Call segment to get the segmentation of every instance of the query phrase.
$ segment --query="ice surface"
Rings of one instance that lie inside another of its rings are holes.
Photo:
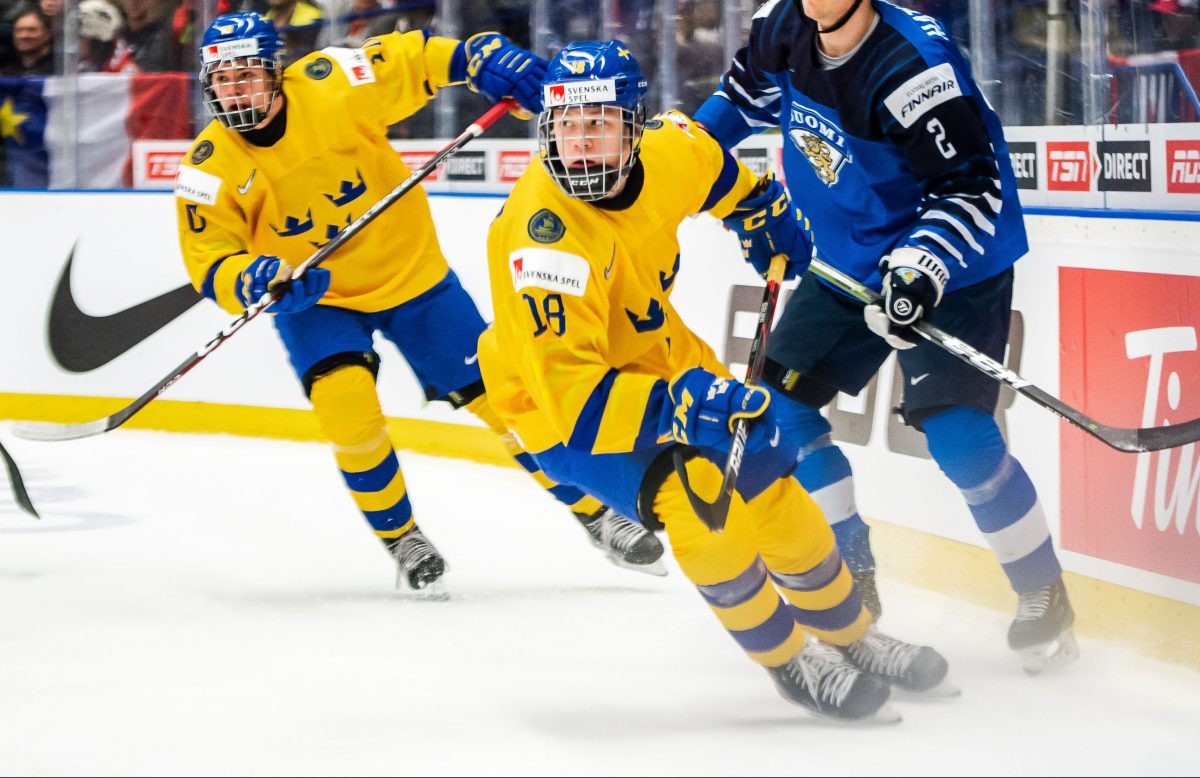
[[[4,437],[44,518],[40,523],[18,511],[6,489],[0,489],[0,774],[7,775],[675,775],[897,775],[1196,774],[1200,769],[1200,673],[1144,658],[1104,641],[1082,640],[1083,660],[1053,677],[1027,678],[1003,640],[1009,616],[883,579],[886,631],[940,648],[964,696],[954,701],[895,701],[905,721],[893,727],[865,729],[819,721],[778,698],[766,674],[742,655],[674,565],[665,580],[617,569],[589,544],[584,530],[520,471],[400,452],[419,522],[450,562],[443,598],[393,590],[393,568],[342,486],[328,448],[315,444],[119,430],[88,440],[42,444]]]

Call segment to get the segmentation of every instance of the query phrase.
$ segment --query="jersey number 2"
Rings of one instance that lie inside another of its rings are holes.
[[[927,124],[926,130],[935,136],[935,142],[938,149],[946,159],[951,159],[956,153],[956,149],[946,138],[946,131],[939,119],[933,117]]]
[[[523,298],[528,304],[535,326],[534,337],[539,336],[549,329],[553,329],[555,335],[562,336],[565,332],[565,314],[561,295],[553,292],[542,299],[539,312],[538,300],[531,295],[524,293]]]

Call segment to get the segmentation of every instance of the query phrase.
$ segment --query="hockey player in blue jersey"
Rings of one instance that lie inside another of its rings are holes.
[[[1023,467],[1008,451],[994,418],[999,384],[913,333],[912,324],[927,320],[1000,361],[1008,339],[1014,264],[1028,249],[1017,191],[1000,122],[972,80],[967,63],[937,19],[878,0],[769,0],[753,16],[749,43],[737,53],[717,90],[694,115],[727,149],[762,128],[778,126],[784,134],[783,166],[792,200],[814,230],[817,256],[882,294],[882,304],[864,307],[809,274],[787,304],[769,346],[763,381],[794,402],[801,455],[795,475],[824,509],[867,604],[879,614],[868,529],[855,507],[850,462],[831,440],[831,427],[819,411],[841,391],[854,395],[864,387],[894,347],[906,379],[901,410],[906,422],[924,432],[933,459],[960,491],[1020,600],[1008,633],[1009,647],[1022,653],[1027,671],[1037,672],[1078,654],[1071,630],[1074,616],[1037,492]],[[762,273],[774,251],[771,223],[797,215],[768,208],[784,187],[776,184],[763,219],[725,220],[739,234],[748,260]],[[804,272],[808,257],[795,257],[794,273]]]

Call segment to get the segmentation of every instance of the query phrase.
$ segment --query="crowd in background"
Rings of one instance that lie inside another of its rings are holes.
[[[539,4],[549,14],[543,23],[531,24],[532,0],[217,0],[215,12],[256,10],[275,23],[285,39],[288,63],[326,45],[357,46],[370,36],[427,27],[436,34],[465,37],[477,31],[498,30],[518,44],[548,57],[569,41],[620,37],[635,51],[653,86],[647,103],[654,112],[671,106],[690,113],[712,92],[728,63],[730,40],[744,41],[757,0],[555,0]],[[136,74],[178,71],[194,74],[198,69],[197,32],[205,23],[197,15],[197,3],[214,0],[78,0],[77,41],[64,41],[64,0],[0,0],[0,79],[79,72]],[[1007,125],[1086,124],[1081,96],[1088,79],[1080,47],[1083,9],[1080,0],[993,0],[989,22],[995,42],[991,76],[975,75]],[[1179,82],[1200,82],[1200,0],[1107,0],[1108,65],[1115,70],[1160,62],[1136,58],[1165,54],[1180,73]],[[487,108],[483,99],[464,90],[446,90],[437,100],[450,107],[438,125],[438,110],[424,111],[391,131],[395,138],[438,137]],[[964,51],[972,53],[970,4],[965,0],[896,0],[900,4],[939,18]],[[497,137],[528,137],[529,125],[507,117],[491,131]],[[1049,89],[1050,39],[1062,48],[1059,81]],[[664,39],[659,28],[673,6],[675,34]],[[1139,113],[1139,121],[1197,121],[1191,114],[1148,119]],[[732,18],[743,27],[732,38],[724,28]],[[198,127],[205,119],[197,101],[192,116]],[[1130,121],[1129,114],[1111,112],[1110,120]],[[1050,25],[1058,23],[1061,35],[1049,36]]]

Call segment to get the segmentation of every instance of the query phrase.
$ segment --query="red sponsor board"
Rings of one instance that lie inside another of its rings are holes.
[[[1167,193],[1200,193],[1200,140],[1166,140],[1167,176]]]
[[[1098,163],[1092,151],[1090,141],[1071,141],[1069,142],[1047,142],[1048,189],[1052,191],[1091,191],[1098,167]]]
[[[1158,426],[1200,417],[1200,278],[1118,271],[1060,268],[1061,389],[1063,400],[1101,422],[1122,427]],[[1116,451],[1063,421],[1061,452],[1062,511],[1061,545],[1065,549],[1190,582],[1200,583],[1200,445],[1193,444],[1161,452],[1132,454]]]
[[[183,158],[185,151],[147,151],[145,160],[146,180],[150,182],[169,182],[173,181],[178,171],[179,165]]]
[[[498,161],[499,181],[503,183],[511,183],[516,181],[528,166],[532,158],[533,152],[528,150],[501,150],[498,154]]]
[[[435,156],[437,152],[433,150],[426,151],[405,149],[405,150],[398,151],[403,161],[408,167],[414,171],[424,166]],[[442,167],[439,167],[431,172],[422,180],[430,182],[437,181],[442,177]]]

